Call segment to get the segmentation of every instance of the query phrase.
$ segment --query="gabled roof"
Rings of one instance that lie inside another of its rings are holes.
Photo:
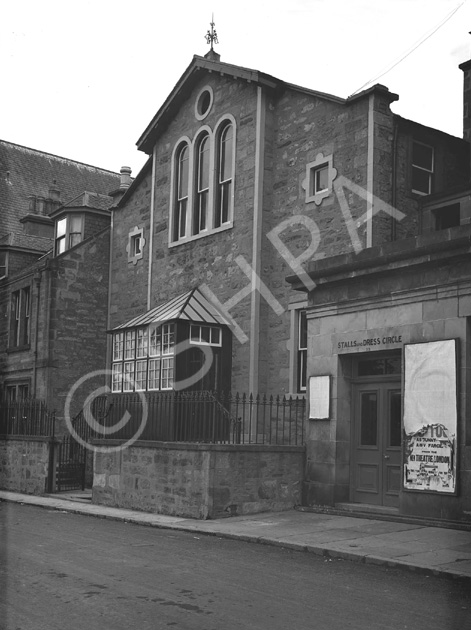
[[[76,197],[85,190],[105,195],[120,186],[120,175],[113,172],[1,140],[0,141],[0,235],[11,232],[23,232],[23,227],[19,220],[29,213],[29,197],[34,196],[46,199],[50,198],[50,188],[60,191],[60,203],[64,203]]]
[[[163,323],[168,321],[181,320],[216,325],[228,325],[228,323],[215,307],[204,296],[198,288],[196,288],[170,300],[131,320],[114,328],[113,331],[124,329]]]
[[[277,78],[259,71],[202,57],[195,55],[192,61],[180,78],[176,85],[143,133],[137,142],[138,149],[150,155],[156,140],[174,117],[176,109],[186,100],[188,93],[199,80],[203,71],[212,72],[242,80],[273,89],[285,90],[290,89],[338,103],[346,103],[345,99],[328,94],[311,90],[292,84],[286,83]]]

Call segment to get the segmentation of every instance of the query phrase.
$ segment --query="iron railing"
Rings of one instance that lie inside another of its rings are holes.
[[[0,435],[35,437],[49,437],[54,435],[55,416],[54,412],[50,413],[43,401],[36,399],[25,399],[14,401],[0,401]]]
[[[306,411],[305,398],[279,396],[226,394],[205,391],[197,392],[172,392],[112,395],[95,399],[91,408],[80,413],[73,421],[74,430],[85,441],[95,438],[127,440],[134,440],[244,444],[304,445],[304,426]]]

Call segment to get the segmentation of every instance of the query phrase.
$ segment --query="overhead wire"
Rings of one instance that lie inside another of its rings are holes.
[[[466,0],[462,0],[464,1],[454,9],[429,33],[424,36],[410,49],[402,56],[390,66],[388,67],[373,78],[369,80],[359,88],[353,92],[350,96],[353,96],[362,90],[374,81],[376,81],[392,70],[395,67],[409,56],[431,37],[451,19],[456,13],[466,2]]]

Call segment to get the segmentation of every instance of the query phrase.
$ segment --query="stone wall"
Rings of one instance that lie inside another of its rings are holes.
[[[455,228],[371,250],[358,257],[363,263],[370,256],[371,267],[356,267],[352,256],[321,261],[328,274],[340,269],[343,261],[343,271],[333,275],[335,283],[316,276],[319,285],[311,295],[311,307],[308,312],[308,376],[330,374],[332,380],[330,420],[309,421],[306,432],[307,460],[303,502],[308,505],[331,505],[352,500],[354,485],[352,444],[355,413],[352,391],[353,359],[362,353],[380,351],[402,351],[404,344],[456,339],[458,343],[458,415],[457,448],[458,491],[455,497],[400,488],[399,509],[402,514],[454,520],[468,520],[471,513],[471,432],[469,420],[470,362],[469,322],[471,315],[471,295],[469,246],[470,226],[463,228]],[[402,260],[388,261],[390,252],[401,253]],[[374,345],[364,344],[363,340],[377,340]]]
[[[0,489],[30,494],[42,494],[47,491],[47,485],[49,466],[49,456],[51,443],[49,438],[36,437],[8,437],[2,436],[0,440]]]
[[[301,502],[301,486],[304,470],[304,448],[286,446],[182,444],[159,442],[136,442],[128,448],[119,450],[119,441],[100,441],[100,452],[95,452],[94,465],[93,503],[177,516],[206,519],[261,512],[286,510]]]

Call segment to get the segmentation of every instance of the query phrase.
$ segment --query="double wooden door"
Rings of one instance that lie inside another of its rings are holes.
[[[401,481],[401,456],[402,434],[401,418],[402,410],[400,381],[365,383],[354,385],[353,475],[352,484],[353,502],[392,507],[398,507]]]

